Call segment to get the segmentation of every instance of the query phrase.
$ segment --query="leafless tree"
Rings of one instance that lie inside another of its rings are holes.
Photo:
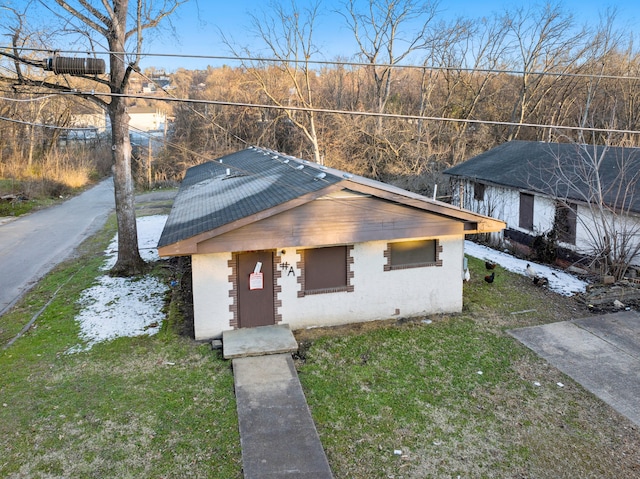
[[[63,24],[58,33],[71,36],[74,41],[84,41],[91,49],[96,43],[109,51],[109,73],[107,78],[96,76],[83,76],[96,84],[98,93],[87,92],[79,94],[89,101],[99,104],[108,112],[111,122],[115,200],[118,228],[118,258],[111,274],[132,275],[144,271],[144,262],[139,255],[134,200],[134,185],[131,168],[131,146],[129,142],[125,92],[131,73],[137,69],[142,55],[143,31],[156,27],[186,0],[164,0],[160,6],[149,0],[55,0],[55,4],[39,0],[40,6],[50,11]],[[61,79],[37,79],[25,75],[24,65],[37,65],[42,63],[35,60],[26,52],[21,52],[19,43],[25,30],[14,29],[13,52],[0,51],[0,55],[13,59],[15,68],[12,80],[21,86],[44,88],[59,92],[71,90]],[[41,12],[26,10],[25,17],[30,13],[36,15]],[[106,97],[99,95],[100,89],[109,93]],[[134,8],[129,10],[130,2]]]
[[[344,5],[346,13],[341,13],[348,27],[353,33],[359,49],[358,53],[370,66],[368,70],[373,80],[374,89],[371,100],[374,111],[380,113],[384,112],[392,92],[392,81],[395,71],[394,67],[411,55],[425,49],[432,48],[441,40],[442,31],[434,25],[438,6],[437,2],[420,2],[413,0],[369,0],[363,4],[354,0],[347,0]],[[415,29],[410,28],[412,24],[418,25]]]
[[[311,64],[312,56],[319,52],[314,42],[314,28],[319,15],[320,1],[315,1],[302,8],[299,2],[292,0],[288,3],[272,1],[266,10],[257,15],[251,15],[251,30],[255,38],[265,49],[268,55],[278,60],[274,67],[270,68],[259,62],[245,62],[248,70],[253,76],[260,90],[269,102],[280,107],[294,106],[304,108],[303,112],[292,109],[283,109],[287,121],[299,129],[310,144],[314,161],[321,164],[323,160],[317,129],[317,120],[315,111],[315,91],[316,73]],[[224,40],[236,56],[243,56],[230,38]],[[255,44],[253,48],[241,47],[248,57],[255,56],[255,49],[260,47]],[[284,82],[275,82],[274,71],[281,73]]]
[[[574,142],[571,155],[553,155],[552,166],[541,171],[542,177],[548,180],[545,188],[555,192],[563,208],[572,209],[579,203],[576,221],[582,226],[581,230],[587,235],[586,244],[587,255],[600,267],[602,273],[612,275],[617,279],[623,278],[629,267],[640,255],[640,224],[636,216],[638,200],[635,191],[640,179],[640,152],[636,149]]]
[[[551,90],[559,77],[550,74],[559,74],[571,72],[581,59],[581,55],[576,50],[582,45],[587,33],[585,29],[577,30],[572,15],[565,13],[558,4],[548,3],[541,10],[518,8],[505,14],[505,21],[508,25],[514,48],[512,63],[514,69],[521,72],[518,98],[513,107],[511,121],[521,125],[538,107],[544,98],[546,93]],[[508,137],[511,140],[519,137],[521,126],[512,127]]]

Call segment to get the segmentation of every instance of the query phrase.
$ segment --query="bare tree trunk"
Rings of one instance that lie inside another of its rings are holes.
[[[134,184],[131,167],[131,147],[128,134],[128,124],[129,117],[126,111],[125,99],[121,98],[114,98],[109,106],[109,113],[111,121],[113,160],[114,188],[116,212],[118,229],[118,253],[116,263],[112,269],[112,274],[121,275],[127,275],[138,274],[144,271],[144,262],[139,254],[135,208]]]
[[[129,124],[129,117],[126,111],[126,99],[119,96],[113,96],[107,108],[111,121],[115,202],[118,227],[118,251],[117,260],[111,272],[116,275],[134,275],[143,272],[145,264],[139,253],[135,209],[134,184],[131,167],[131,146],[128,132]],[[127,11],[128,0],[114,0],[114,6],[107,38],[112,52],[125,51]],[[124,58],[111,52],[110,58],[110,89],[112,93],[123,94],[126,86],[128,73],[125,67]]]

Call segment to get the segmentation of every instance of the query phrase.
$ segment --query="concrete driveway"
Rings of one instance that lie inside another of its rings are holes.
[[[640,426],[640,314],[631,311],[595,316],[574,320],[512,330],[508,332],[529,348],[636,424]]]

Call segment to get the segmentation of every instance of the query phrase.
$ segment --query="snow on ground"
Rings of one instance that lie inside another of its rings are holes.
[[[485,246],[474,243],[470,241],[465,241],[465,254],[494,263],[498,264],[507,270],[519,274],[526,275],[526,265],[529,264],[534,268],[538,275],[545,277],[549,282],[548,289],[565,296],[571,296],[578,293],[584,292],[588,283],[579,279],[572,275],[561,270],[544,265],[536,264],[530,261],[518,259],[507,253],[501,252]]]
[[[140,278],[127,278],[111,277],[106,273],[97,279],[97,284],[83,291],[80,300],[81,310],[75,319],[80,325],[80,338],[83,343],[74,347],[68,352],[85,351],[100,342],[122,337],[156,334],[159,330],[164,316],[162,312],[164,295],[167,289],[166,285],[151,276]],[[141,256],[147,261],[153,261],[159,259],[156,246],[168,216],[155,215],[137,218],[138,238]],[[117,234],[106,250],[107,258],[102,268],[106,272],[114,265],[117,258]]]

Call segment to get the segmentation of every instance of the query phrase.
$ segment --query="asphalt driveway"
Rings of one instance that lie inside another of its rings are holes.
[[[619,313],[609,314],[513,330],[508,332],[529,348],[636,424],[640,426],[640,314],[631,310]]]
[[[0,316],[5,312],[27,291],[41,278],[60,262],[66,259],[81,242],[99,230],[104,224],[109,214],[114,208],[113,180],[110,177],[79,195],[56,206],[40,210],[0,225]]]

